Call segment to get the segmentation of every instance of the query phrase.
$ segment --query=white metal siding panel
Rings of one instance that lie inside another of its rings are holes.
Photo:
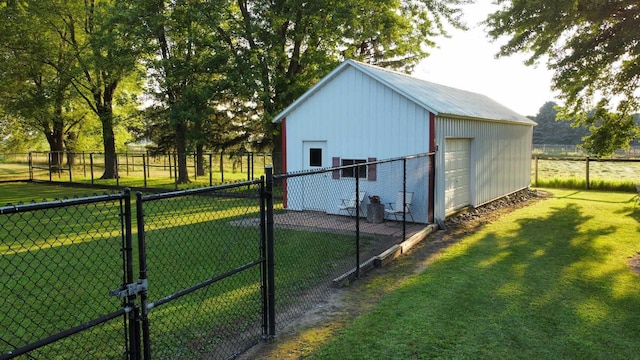
[[[445,144],[446,138],[473,138],[471,153],[471,205],[478,206],[527,187],[530,185],[531,144],[532,126],[508,124],[495,122],[436,117],[436,144]],[[435,217],[443,219],[446,211],[444,201],[445,183],[444,171],[438,169],[444,169],[444,151],[439,151],[436,155],[436,202]]]
[[[423,108],[381,83],[356,69],[349,68],[324,85],[324,87],[300,104],[287,115],[287,171],[292,172],[303,170],[303,141],[326,141],[328,158],[337,157],[344,159],[365,159],[369,158],[386,159],[427,152],[429,140],[429,113]],[[401,167],[395,171],[380,173],[376,182],[360,181],[361,188],[370,195],[380,195],[385,202],[395,201],[396,193],[401,190]],[[426,222],[427,216],[427,207],[428,171],[408,180],[407,191],[413,191],[416,204],[413,210],[415,221]],[[334,213],[337,209],[341,198],[349,198],[345,194],[341,194],[338,190],[327,202],[327,212]],[[335,189],[345,189],[353,186],[354,178],[343,178],[338,180],[328,179],[338,183],[328,187]],[[392,179],[388,183],[385,178]]]
[[[329,155],[344,158],[362,158],[373,157],[384,159],[426,152],[428,148],[429,114],[424,109],[363,73],[353,69],[348,69],[339,75],[290,113],[287,117],[287,170],[292,171],[300,170],[302,162],[301,153],[302,141],[327,141]]]

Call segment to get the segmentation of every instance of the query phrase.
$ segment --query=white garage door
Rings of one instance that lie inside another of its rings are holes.
[[[448,212],[462,208],[470,204],[470,183],[471,143],[471,139],[446,139],[445,148],[445,210]]]

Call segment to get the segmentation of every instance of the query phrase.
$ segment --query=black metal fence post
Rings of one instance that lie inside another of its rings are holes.
[[[197,180],[198,172],[198,157],[197,152],[194,152],[193,156],[194,162],[194,180]]]
[[[147,172],[146,155],[144,154],[142,154],[142,158],[143,174],[143,184],[144,188],[147,188]]]
[[[252,152],[250,152],[250,159],[251,157],[250,164],[250,172],[251,174],[250,179],[254,179],[254,165],[255,167],[254,161],[255,161],[254,157],[254,153]]]
[[[356,199],[355,203],[356,235],[356,266],[355,270],[356,274],[356,278],[360,279],[360,209],[361,205],[359,199],[360,190],[359,171],[360,170],[359,166],[354,168],[355,178],[356,180],[355,195],[354,199]]]
[[[146,171],[147,176],[150,177],[150,173],[151,161],[150,153],[147,149],[146,153],[146,157],[149,161],[149,163],[147,167],[144,167],[143,165],[143,170]]]
[[[590,168],[589,170],[590,164],[589,160],[590,162],[589,156],[587,156],[585,162],[585,169],[586,175],[585,173],[586,183],[586,189],[589,190],[590,188],[590,176],[589,178],[590,172]]]
[[[177,153],[174,153],[173,156],[173,160],[174,170],[173,168],[174,174],[174,181],[176,191],[178,188],[178,164]]]
[[[260,253],[263,260],[261,266],[262,284],[261,288],[262,292],[262,316],[263,320],[262,329],[263,336],[268,336],[269,326],[268,312],[269,304],[268,297],[267,274],[268,270],[267,265],[267,242],[266,219],[266,199],[265,176],[261,176],[261,182],[259,186],[260,200]]]
[[[74,156],[76,155],[69,152],[67,154],[67,159],[69,175],[69,181],[70,183],[73,182],[72,179],[72,161],[70,161],[70,157],[76,157]]]
[[[131,198],[131,192],[129,188],[124,189],[125,196],[124,201],[124,208],[122,212],[124,216],[123,226],[124,242],[123,247],[125,262],[125,283],[130,284],[134,283],[133,256],[132,233],[132,221]],[[127,297],[126,307],[133,309],[128,314],[129,347],[130,359],[135,360],[140,359],[140,334],[138,318],[138,309],[135,303],[136,295],[132,294]]]
[[[275,335],[276,331],[275,310],[275,266],[274,261],[275,257],[274,250],[274,223],[273,184],[273,168],[269,166],[265,167],[266,185],[265,197],[266,203],[266,229],[267,251],[267,281],[268,303],[268,318],[269,326],[267,335],[271,337]]]
[[[48,155],[48,159],[49,177],[49,181],[52,182],[52,168],[51,164],[52,160],[52,152],[49,152]]]
[[[136,213],[137,219],[138,241],[139,273],[139,281],[143,282],[147,282],[147,270],[146,247],[144,223],[143,200],[142,201],[143,194],[140,192],[136,192]],[[141,311],[140,312],[140,320],[142,328],[142,340],[144,359],[147,360],[151,360],[151,355],[150,338],[148,312],[147,299],[147,291],[143,289],[139,294]]]
[[[429,175],[428,196],[429,200],[428,205],[428,223],[436,223],[435,214],[435,153],[432,152],[428,157],[429,165]]]
[[[403,157],[403,210],[402,208],[403,219],[402,223],[403,229],[403,241],[406,240],[406,216],[407,208],[406,199],[407,167],[407,159]]]
[[[251,160],[250,153],[247,153],[247,181],[250,181],[251,179]],[[241,167],[242,169],[242,166]]]
[[[29,178],[32,182],[33,180],[33,165],[32,152],[29,152],[28,156],[29,172]]]
[[[213,186],[212,175],[212,153],[207,154],[209,155],[209,186]]]
[[[94,163],[93,158],[93,153],[90,153],[90,164],[91,182],[92,186],[94,183],[94,171],[93,167]]]
[[[224,183],[224,171],[223,156],[224,150],[220,152],[220,167],[221,179],[221,183]]]
[[[118,156],[116,153],[115,158],[115,172],[116,182],[116,186],[119,186],[119,177],[120,179],[119,172],[119,167]],[[106,165],[106,158],[105,160],[105,167]]]

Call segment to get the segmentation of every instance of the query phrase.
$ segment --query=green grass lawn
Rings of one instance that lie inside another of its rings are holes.
[[[384,297],[372,311],[358,318],[325,346],[311,354],[313,359],[500,359],[509,358],[532,359],[636,359],[640,353],[640,276],[632,272],[627,262],[640,251],[640,208],[634,209],[634,194],[552,190],[554,197],[515,211],[484,227],[449,248],[419,275],[412,276],[396,290]]]
[[[11,345],[18,347],[119,309],[121,300],[109,295],[109,291],[118,288],[122,281],[120,209],[115,203],[110,205],[90,205],[0,216],[0,303],[3,309],[0,319],[0,354],[10,351]],[[235,220],[259,217],[258,198],[190,196],[150,202],[145,206],[146,247],[149,283],[149,301],[153,302],[260,258],[260,231],[258,227],[233,224]],[[234,331],[252,331],[256,339],[261,339],[262,302],[260,266],[255,267],[171,302],[154,306],[149,313],[154,358],[189,358],[205,353],[214,353],[218,345]],[[353,236],[278,228],[276,245],[278,305],[300,301],[298,294],[307,292],[336,276],[334,268],[321,266],[354,258]],[[30,353],[34,358],[122,358],[122,319],[117,320]],[[85,195],[87,190],[41,184],[20,183],[16,184],[0,184],[0,203],[16,203]],[[134,245],[135,277],[138,273],[137,249]],[[136,232],[135,215],[132,229]]]
[[[99,189],[73,188],[71,187],[32,183],[4,183],[0,185],[0,207],[10,203],[12,204],[47,201],[51,201],[57,199],[90,196],[96,194],[101,194],[104,192],[111,192],[111,190],[100,191]]]
[[[442,358],[473,359],[517,358],[536,359],[631,359],[640,354],[640,276],[632,272],[627,262],[640,251],[640,206],[634,208],[635,194],[566,190],[550,190],[554,197],[520,209],[484,226],[447,249],[422,273],[411,277],[391,293],[383,297],[372,311],[360,317],[325,346],[308,352],[315,359],[409,359]],[[50,230],[51,224],[42,217],[34,223],[16,225],[25,233],[21,241],[31,241],[27,233],[55,234],[27,252],[1,244],[0,289],[13,289],[1,294],[5,308],[12,308],[11,317],[0,317],[0,329],[10,329],[16,324],[23,324],[15,334],[0,330],[0,338],[12,340],[19,338],[31,329],[39,334],[60,329],[53,320],[59,319],[66,327],[87,319],[72,315],[79,304],[91,304],[91,311],[99,315],[103,309],[117,308],[118,300],[104,294],[119,284],[119,276],[107,275],[109,269],[120,266],[116,257],[106,260],[104,253],[120,254],[118,234],[106,232],[102,237],[86,237],[82,230],[67,221],[65,231]],[[233,226],[229,221],[258,212],[257,208],[245,207],[231,199],[221,202],[216,209],[207,209],[202,202],[170,204],[149,210],[149,239],[155,246],[147,249],[151,257],[149,271],[152,301],[184,286],[184,276],[192,276],[191,281],[203,280],[219,269],[224,258],[236,257],[242,262],[250,261],[238,249],[254,245],[237,235],[257,230]],[[259,290],[252,273],[236,282],[222,282],[219,286],[153,309],[150,316],[155,327],[152,334],[156,345],[167,339],[166,346],[154,348],[159,357],[176,357],[175,349],[215,348],[219,340],[213,335],[222,326],[216,314],[226,310],[236,315],[235,324],[241,327],[255,320],[243,310],[259,310],[252,301]],[[278,230],[277,266],[288,275],[279,277],[278,290],[296,292],[302,283],[312,288],[323,278],[309,259],[302,257],[304,250],[323,251],[318,257],[325,263],[340,261],[345,254],[348,238],[334,235],[291,230]],[[49,351],[78,357],[78,350],[93,357],[120,357],[113,344],[119,344],[121,329],[115,322],[86,333],[86,349],[64,341],[53,347],[45,347],[35,355],[44,358],[56,358]],[[0,203],[47,199],[86,194],[86,190],[35,184],[0,184]],[[91,207],[83,212],[86,220],[104,228],[110,226],[100,209]],[[50,323],[32,323],[23,321],[32,310]],[[110,277],[104,285],[86,281],[88,274]],[[81,233],[71,243],[56,245],[71,230]],[[15,290],[28,285],[35,280],[41,293]],[[44,268],[51,258],[63,259],[64,266]],[[11,228],[0,223],[0,238],[6,239]],[[62,299],[52,303],[44,294],[60,294]],[[180,276],[187,263],[197,271]],[[204,242],[196,247],[188,247],[189,238]],[[221,256],[212,262],[206,252],[219,252]],[[109,346],[111,352],[102,352],[98,342]],[[303,259],[304,267],[295,267],[298,259]],[[15,315],[19,307],[24,307],[25,314]],[[199,236],[215,230],[216,236]],[[98,256],[91,253],[97,249],[103,249]],[[319,246],[325,242],[338,245]]]

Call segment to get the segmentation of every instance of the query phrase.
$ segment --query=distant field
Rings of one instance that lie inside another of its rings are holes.
[[[589,163],[589,176],[590,182],[606,181],[613,183],[640,183],[640,162],[600,162],[591,160]],[[575,179],[581,181],[586,181],[586,161],[547,160],[538,160],[538,181],[546,181],[554,179]],[[535,160],[533,160],[531,169],[532,183],[535,183]]]

